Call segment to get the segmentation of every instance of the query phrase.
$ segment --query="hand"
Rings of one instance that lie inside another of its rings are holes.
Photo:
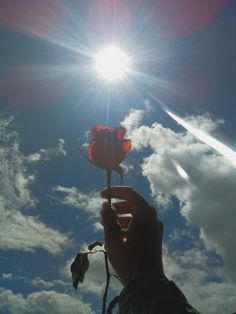
[[[111,197],[119,199],[124,201],[115,202],[111,206],[106,202],[104,203],[101,211],[102,221],[104,227],[105,239],[105,246],[108,256],[110,262],[117,274],[121,279],[124,285],[134,278],[139,275],[148,275],[162,277],[163,275],[162,252],[162,241],[163,225],[157,218],[156,210],[147,203],[146,200],[130,187],[124,187],[119,186],[111,188]],[[117,214],[123,213],[131,213],[133,217],[129,228],[127,232],[122,232],[117,222],[118,218]],[[103,198],[107,198],[108,194],[107,188],[100,193]],[[128,240],[125,242],[123,241],[124,237]]]

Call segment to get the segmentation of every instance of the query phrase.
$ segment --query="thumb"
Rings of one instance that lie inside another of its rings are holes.
[[[105,237],[106,241],[111,241],[119,236],[120,232],[120,228],[117,222],[117,215],[115,210],[113,206],[110,205],[106,202],[104,202],[102,206],[101,213],[102,222],[104,229]]]

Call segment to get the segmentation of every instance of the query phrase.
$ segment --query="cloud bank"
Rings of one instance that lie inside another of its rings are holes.
[[[45,314],[51,313],[64,314],[78,313],[79,314],[93,314],[93,312],[90,305],[81,301],[76,297],[71,296],[63,293],[59,293],[55,291],[45,291],[35,292],[25,297],[21,294],[17,293],[13,293],[11,290],[2,288],[0,286],[0,311],[8,311],[12,314],[32,314],[36,313]]]

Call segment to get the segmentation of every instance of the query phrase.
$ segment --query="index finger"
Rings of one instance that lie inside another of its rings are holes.
[[[149,206],[149,205],[142,196],[135,191],[130,187],[126,186],[114,186],[110,188],[110,192],[111,198],[116,198],[121,200],[125,200],[133,207],[139,207],[140,205],[141,204],[145,206]],[[104,189],[101,193],[101,195],[103,198],[107,198],[109,193],[108,194],[108,189]]]
[[[132,211],[136,214],[140,214],[145,212],[146,211],[151,212],[149,211],[154,211],[153,210],[144,198],[132,188],[127,186],[114,186],[110,188],[110,192],[111,198],[116,198],[127,201],[131,207]],[[101,196],[104,198],[107,198],[109,193],[108,194],[108,189],[106,189],[101,192]]]

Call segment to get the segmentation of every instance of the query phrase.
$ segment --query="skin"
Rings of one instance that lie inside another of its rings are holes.
[[[110,263],[120,278],[125,286],[138,275],[148,275],[160,277],[164,275],[163,271],[162,254],[162,243],[163,225],[159,220],[155,209],[149,205],[144,198],[130,187],[125,187],[117,186],[111,188],[111,197],[123,201],[113,202],[110,207],[107,202],[104,202],[101,211],[102,223],[104,227],[105,241],[105,245]],[[122,213],[131,213],[133,217],[128,232],[122,232],[117,222],[118,220],[117,214]],[[107,188],[101,192],[101,196],[106,199],[108,195]],[[123,241],[126,237],[126,242]]]

